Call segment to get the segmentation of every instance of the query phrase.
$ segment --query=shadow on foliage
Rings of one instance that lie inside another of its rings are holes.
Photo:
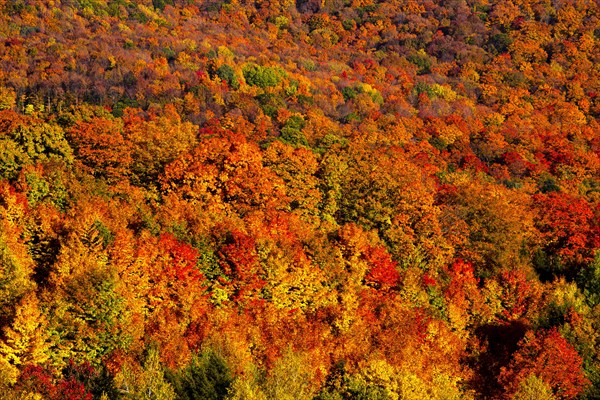
[[[481,348],[482,352],[472,357],[471,361],[476,374],[471,385],[477,392],[483,394],[482,398],[500,398],[502,393],[502,388],[498,382],[497,378],[501,372],[501,368],[508,366],[513,354],[518,348],[518,343],[524,336],[529,327],[524,321],[512,321],[510,322],[491,324],[487,324],[477,328],[475,333],[481,344]]]

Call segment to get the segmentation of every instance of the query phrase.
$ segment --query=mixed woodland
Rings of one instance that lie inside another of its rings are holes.
[[[0,0],[0,399],[151,399],[308,400],[600,399],[600,4],[587,0]]]

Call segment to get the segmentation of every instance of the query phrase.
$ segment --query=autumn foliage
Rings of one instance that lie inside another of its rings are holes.
[[[187,0],[0,0],[0,398],[7,399],[430,399],[600,399],[600,20],[600,7],[596,1],[499,0],[207,1]]]

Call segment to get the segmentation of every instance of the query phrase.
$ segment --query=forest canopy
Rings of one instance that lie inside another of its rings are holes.
[[[0,398],[10,399],[340,399],[597,399],[600,395],[600,9],[596,1],[502,0],[318,0],[137,0],[0,0]]]

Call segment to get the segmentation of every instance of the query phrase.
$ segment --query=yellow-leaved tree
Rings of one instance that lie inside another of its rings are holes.
[[[4,328],[4,340],[0,342],[0,380],[3,379],[9,383],[13,383],[18,375],[18,368],[25,365],[38,365],[47,361],[50,347],[50,337],[47,331],[47,321],[40,309],[38,298],[34,292],[30,292],[23,297],[17,306],[14,319],[11,325]]]

